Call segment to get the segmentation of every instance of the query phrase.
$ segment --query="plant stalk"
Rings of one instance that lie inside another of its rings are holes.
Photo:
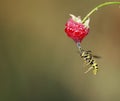
[[[100,8],[104,6],[112,5],[116,4],[120,4],[120,2],[107,2],[103,3],[97,6],[93,9],[86,15],[82,21],[83,24],[90,16],[91,15]]]

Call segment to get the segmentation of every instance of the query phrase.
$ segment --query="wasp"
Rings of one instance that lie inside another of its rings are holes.
[[[83,58],[87,66],[88,64],[90,66],[86,72],[84,73],[87,73],[91,70],[93,70],[93,73],[95,76],[98,71],[98,65],[95,60],[94,58],[100,58],[100,56],[93,55],[91,51],[87,50],[89,51],[84,50],[81,48],[79,48],[80,57]]]

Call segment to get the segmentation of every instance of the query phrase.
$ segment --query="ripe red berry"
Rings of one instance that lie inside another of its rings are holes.
[[[81,42],[86,35],[88,34],[89,30],[89,20],[90,19],[86,20],[83,24],[79,16],[77,17],[75,17],[75,16],[71,14],[70,16],[72,17],[67,21],[67,22],[65,26],[65,31],[67,35],[71,38],[77,43],[77,42]]]

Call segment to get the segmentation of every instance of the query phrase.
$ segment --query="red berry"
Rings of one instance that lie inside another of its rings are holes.
[[[82,22],[80,18],[81,17],[76,17],[73,15],[69,15],[73,18],[70,18],[67,22],[65,26],[65,30],[66,34],[76,42],[81,42],[86,35],[88,34],[89,30],[89,24],[88,26],[89,22],[89,19],[85,21],[87,22],[83,23]]]

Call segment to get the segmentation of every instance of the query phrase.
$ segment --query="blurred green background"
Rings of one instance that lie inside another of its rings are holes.
[[[77,52],[77,49],[75,44],[71,39],[67,37],[64,31],[64,26],[69,17],[70,12],[71,13],[77,16],[81,15],[82,19],[92,8],[101,3],[106,2],[105,0],[1,0],[0,3],[0,101],[120,101],[120,50],[120,9],[118,5],[110,6],[103,8],[99,9],[96,13],[91,16],[91,20],[90,25],[91,29],[89,34],[83,41],[81,46],[85,49],[91,50],[97,55],[101,56],[102,58],[96,61],[99,63],[99,73],[95,76],[90,72],[87,74],[83,74],[86,69],[83,61]]]

